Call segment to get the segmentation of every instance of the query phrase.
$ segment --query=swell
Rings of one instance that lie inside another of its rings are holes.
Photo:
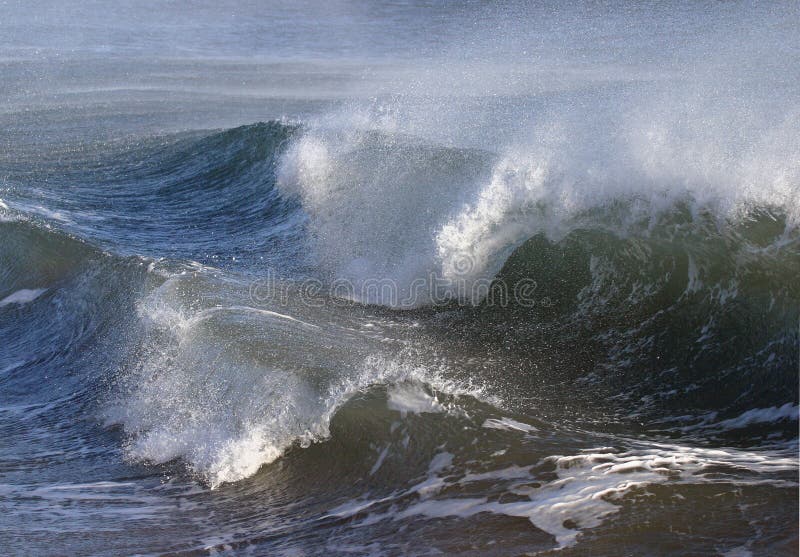
[[[8,164],[4,200],[6,212],[55,224],[118,253],[189,259],[225,266],[237,259],[255,267],[260,260],[275,258],[287,264],[299,259],[298,217],[296,203],[281,198],[274,189],[274,167],[283,147],[296,128],[276,121],[213,132],[190,132],[157,137],[124,139],[115,144],[70,144],[43,160],[37,155]]]
[[[556,137],[544,135],[526,144],[489,150],[440,145],[412,135],[383,131],[377,126],[299,127],[277,122],[260,123],[219,132],[199,132],[124,142],[116,146],[76,145],[34,167],[11,168],[0,211],[55,224],[120,253],[189,259],[222,267],[244,259],[237,269],[258,268],[261,257],[290,268],[297,260],[316,268],[320,277],[352,281],[356,287],[370,279],[394,281],[401,292],[408,292],[415,281],[425,281],[425,295],[407,304],[366,294],[360,301],[402,307],[425,306],[437,292],[430,276],[461,285],[466,292],[444,286],[445,294],[461,302],[479,303],[483,296],[471,294],[473,285],[494,278],[514,251],[539,233],[556,242],[576,230],[598,230],[622,237],[662,237],[673,229],[688,241],[725,227],[743,238],[719,247],[727,251],[749,241],[755,249],[778,249],[786,237],[790,243],[798,220],[792,197],[798,177],[792,142],[798,121],[793,113],[767,127],[784,158],[753,145],[711,146],[703,161],[679,158],[693,147],[684,129],[671,130],[673,145],[650,144],[650,152],[633,140],[609,145],[590,157],[586,153],[595,143],[583,145],[560,132]],[[649,131],[625,129],[630,136]]]
[[[527,415],[556,415],[560,426],[595,431],[638,431],[644,435],[665,435],[703,444],[750,447],[796,438],[797,313],[796,292],[784,281],[795,272],[797,241],[791,235],[778,251],[751,252],[752,245],[738,233],[697,232],[691,224],[689,240],[669,226],[646,240],[593,231],[576,232],[555,243],[540,236],[529,241],[514,253],[495,283],[503,281],[513,290],[516,281],[537,279],[535,304],[483,302],[477,306],[450,305],[402,312],[343,302],[326,292],[313,299],[297,296],[252,299],[248,276],[195,265],[174,273],[140,300],[136,310],[146,331],[105,419],[123,425],[130,436],[125,449],[131,458],[158,464],[181,457],[195,474],[215,486],[247,477],[292,449],[331,439],[336,418],[345,432],[358,427],[348,407],[366,393],[388,391],[363,414],[374,420],[388,409],[405,413],[475,412],[475,405]],[[784,233],[783,224],[765,215],[772,232],[756,235],[769,245]],[[730,253],[714,250],[719,242],[730,242]],[[690,264],[690,255],[717,253]]]
[[[299,199],[308,218],[308,245],[332,293],[358,302],[419,311],[430,319],[441,342],[456,342],[470,355],[483,346],[511,372],[481,370],[507,401],[552,398],[537,382],[556,390],[580,381],[579,398],[613,397],[608,405],[616,419],[681,435],[696,425],[730,420],[760,408],[768,413],[797,407],[796,380],[800,295],[792,279],[798,272],[796,133],[800,122],[794,109],[781,114],[738,113],[736,136],[724,120],[729,106],[708,107],[706,128],[672,100],[665,109],[649,115],[644,109],[650,105],[637,98],[620,113],[594,115],[575,110],[537,127],[526,142],[491,150],[439,145],[402,133],[403,122],[344,115],[307,127],[287,148],[278,169],[277,186],[284,196]],[[779,435],[795,437],[790,423]],[[731,435],[744,443],[751,431]],[[598,420],[609,426],[607,413]]]
[[[46,377],[79,400],[76,410],[102,403],[105,422],[126,428],[125,452],[131,460],[164,464],[179,458],[212,486],[244,478],[293,448],[330,438],[332,422],[349,401],[377,387],[389,389],[386,405],[439,410],[446,397],[466,395],[527,415],[547,407],[572,424],[603,429],[643,424],[644,432],[758,445],[768,434],[795,439],[798,299],[798,239],[793,209],[774,183],[762,197],[744,198],[717,185],[717,198],[701,200],[696,192],[661,190],[644,199],[652,180],[599,194],[575,181],[586,169],[532,156],[502,156],[485,150],[438,146],[412,136],[366,131],[301,130],[273,122],[205,135],[163,139],[96,157],[94,165],[75,164],[56,187],[47,183],[62,165],[36,170],[30,191],[10,188],[3,211],[20,221],[4,222],[3,299],[23,290],[22,299],[44,289],[30,304],[9,303],[1,312],[34,312],[31,323],[14,326],[4,385],[25,406],[25,391]],[[390,280],[400,296],[421,278],[425,297],[400,305],[375,290],[343,304],[335,282],[345,278],[356,288],[370,280]],[[280,276],[288,297],[253,297],[253,283],[268,270]],[[308,273],[324,285],[312,300],[297,295]],[[69,230],[117,253],[153,255],[157,260],[109,254],[60,230]],[[527,299],[490,297],[499,283],[511,294],[523,283]],[[402,395],[407,383],[434,385],[426,395]],[[47,321],[47,308],[55,302],[60,319]],[[468,294],[482,281],[489,287],[479,297]],[[443,293],[432,286],[432,279],[444,279]],[[380,306],[417,309],[394,313]],[[565,410],[564,389],[574,393]]]
[[[514,252],[497,277],[490,297],[457,321],[473,343],[514,352],[522,361],[547,360],[552,389],[578,381],[578,397],[613,396],[616,420],[649,424],[649,428],[685,434],[691,424],[721,421],[755,409],[797,405],[796,372],[799,364],[797,324],[800,320],[800,292],[792,278],[800,271],[800,238],[782,219],[769,213],[757,213],[739,226],[721,226],[712,218],[697,219],[682,211],[652,227],[644,234],[622,236],[598,229],[576,230],[557,242],[540,235],[530,239]],[[736,431],[728,439],[747,440],[749,432]],[[787,424],[782,435],[796,437],[793,424]],[[522,301],[514,297],[516,291],[527,294]]]
[[[4,341],[0,356],[1,432],[5,440],[0,455],[6,482],[25,483],[35,471],[37,481],[48,482],[102,477],[102,462],[114,453],[115,440],[104,431],[93,417],[99,409],[104,392],[115,374],[115,367],[124,359],[134,324],[131,319],[133,303],[144,283],[147,266],[142,259],[115,256],[67,233],[22,220],[0,223],[0,266],[3,276],[0,298],[0,335]]]

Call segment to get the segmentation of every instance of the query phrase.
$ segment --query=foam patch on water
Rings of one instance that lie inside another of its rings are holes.
[[[47,291],[46,287],[41,289],[21,289],[0,300],[0,307],[11,305],[23,305],[33,301]]]
[[[498,418],[492,418],[488,419],[483,423],[482,427],[490,429],[496,429],[529,433],[537,431],[537,428],[531,425],[520,422],[507,417],[496,419]]]
[[[688,431],[701,429],[735,430],[757,424],[772,423],[783,421],[796,421],[800,419],[800,406],[793,403],[787,403],[779,407],[777,406],[766,408],[755,408],[744,412],[736,417],[716,422],[708,423],[709,419],[700,424],[681,428],[684,431]],[[717,413],[713,413],[709,418],[715,418]]]
[[[776,422],[783,420],[792,420],[797,421],[799,418],[800,408],[797,404],[787,403],[779,407],[774,407],[759,409],[753,409],[745,412],[737,417],[719,422],[718,426],[727,429],[736,429],[745,427],[751,424]]]
[[[526,518],[536,527],[552,535],[559,548],[570,547],[578,542],[581,531],[596,527],[618,512],[624,498],[646,496],[647,486],[660,483],[751,482],[757,484],[761,481],[758,477],[743,480],[737,472],[744,468],[756,474],[796,470],[795,458],[783,453],[763,453],[722,449],[706,449],[675,445],[653,445],[627,451],[619,451],[606,447],[584,450],[577,454],[548,456],[532,467],[514,466],[475,473],[454,466],[454,455],[444,452],[437,454],[431,461],[426,479],[399,494],[376,500],[352,501],[331,511],[329,516],[345,517],[368,513],[355,525],[367,525],[383,520],[397,521],[420,516],[428,518],[470,517],[485,513]],[[518,497],[514,502],[502,502],[495,497],[469,497],[482,482],[491,482],[495,487],[503,485],[503,491]],[[554,470],[556,478],[537,476],[537,469]],[[446,489],[449,494],[455,490],[465,493],[463,497],[442,496]]]
[[[388,391],[388,408],[400,412],[404,417],[409,413],[419,414],[428,413],[440,413],[445,411],[445,407],[438,401],[436,397],[426,392],[422,384],[414,382],[404,382],[390,387]]]

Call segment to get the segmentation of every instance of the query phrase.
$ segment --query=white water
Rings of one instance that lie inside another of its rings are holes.
[[[800,115],[797,35],[790,24],[796,10],[739,6],[720,14],[707,14],[706,27],[689,25],[689,14],[675,13],[665,20],[637,11],[634,25],[623,18],[598,31],[590,19],[573,13],[525,32],[526,19],[500,18],[497,35],[488,26],[469,36],[451,35],[432,58],[379,67],[350,101],[302,122],[303,130],[290,144],[278,167],[278,187],[284,196],[299,198],[308,217],[309,246],[325,278],[349,282],[354,300],[398,307],[416,307],[448,295],[475,304],[514,249],[537,232],[556,239],[577,228],[600,225],[592,211],[617,207],[616,233],[642,233],[678,203],[686,202],[694,213],[710,212],[721,222],[742,220],[756,206],[784,212],[791,227],[800,220]],[[348,346],[320,365],[321,377],[310,377],[300,356],[310,346],[341,333],[335,329],[311,331],[284,309],[272,316],[223,301],[224,310],[174,309],[178,279],[172,279],[143,305],[142,314],[169,338],[169,349],[155,349],[135,378],[135,386],[117,418],[134,436],[127,453],[133,458],[161,463],[180,456],[212,485],[247,477],[294,445],[328,438],[331,415],[349,398],[370,385],[412,379],[436,384],[436,373],[372,358],[373,352]],[[234,323],[247,331],[292,331],[263,339],[258,346],[283,346],[281,359],[265,360],[248,344],[226,343],[214,329]],[[404,385],[389,391],[389,406],[405,414],[439,410],[436,400]],[[607,41],[619,40],[618,55],[610,57],[581,35],[599,34]],[[673,44],[676,33],[686,40],[662,53],[643,47],[642,37],[656,37]],[[566,35],[576,42],[567,50],[557,48]],[[743,32],[756,47],[741,49]]]
[[[557,478],[547,481],[538,479],[532,468],[523,466],[497,467],[485,472],[470,472],[453,466],[453,455],[446,452],[438,453],[430,462],[427,478],[401,493],[378,500],[357,500],[332,510],[330,514],[338,517],[365,516],[356,522],[356,526],[365,526],[383,520],[400,520],[417,516],[432,518],[457,517],[470,517],[485,513],[527,518],[533,526],[552,535],[561,549],[578,543],[582,530],[594,528],[619,511],[623,499],[633,500],[649,498],[648,487],[657,484],[693,484],[733,481],[720,471],[748,469],[754,476],[748,480],[733,480],[739,485],[757,485],[761,481],[757,474],[794,469],[794,460],[789,454],[777,453],[772,455],[731,449],[708,449],[653,443],[623,453],[607,447],[587,449],[578,454],[546,456],[542,461],[555,467]],[[467,494],[471,485],[486,481],[505,486],[505,491],[521,497],[519,501],[503,503],[485,498],[449,496],[455,486]],[[410,504],[403,506],[400,500],[412,494],[416,496]],[[526,434],[519,428],[514,428],[518,434]]]
[[[478,286],[494,277],[514,248],[539,231],[555,239],[580,226],[597,226],[586,216],[593,210],[623,204],[617,231],[646,228],[678,203],[687,203],[695,215],[708,211],[721,222],[743,220],[753,208],[768,208],[785,214],[791,227],[800,220],[800,45],[792,21],[800,22],[795,9],[757,10],[739,5],[701,31],[676,26],[674,33],[690,32],[683,47],[673,47],[654,63],[653,53],[632,48],[628,59],[585,65],[543,50],[538,57],[521,57],[498,37],[482,36],[456,43],[438,63],[403,70],[403,84],[395,83],[394,94],[368,103],[355,102],[309,122],[283,158],[278,185],[286,196],[298,196],[310,218],[312,244],[321,266],[335,278],[354,284],[358,300],[398,307],[425,305],[444,293],[475,304],[485,293]],[[665,33],[659,20],[639,21],[634,34]],[[495,65],[488,73],[486,59],[504,53],[516,63]],[[388,281],[396,287],[382,291],[363,287],[371,281]],[[623,45],[633,30],[616,30]],[[603,51],[588,51],[588,60],[604,57]],[[743,34],[757,47],[741,48]]]
[[[444,393],[480,395],[480,391],[440,379],[436,371],[415,365],[412,360],[387,358],[379,355],[380,337],[374,345],[367,339],[353,336],[345,323],[328,322],[313,326],[292,315],[238,305],[216,305],[226,295],[226,282],[217,282],[207,268],[196,272],[175,275],[154,291],[140,304],[140,313],[150,330],[150,339],[136,370],[126,377],[128,385],[121,394],[122,399],[107,406],[107,423],[121,423],[132,436],[125,451],[132,460],[161,464],[180,457],[204,481],[213,487],[253,475],[263,465],[274,461],[293,445],[306,446],[330,437],[330,421],[337,410],[353,396],[377,385],[389,385],[388,407],[403,414],[446,411],[446,407],[422,388],[425,383]],[[198,307],[196,294],[204,292],[212,307]]]

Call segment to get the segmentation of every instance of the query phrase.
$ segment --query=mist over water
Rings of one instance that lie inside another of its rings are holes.
[[[8,2],[0,2],[0,437],[0,543],[12,554],[499,555],[795,555],[798,541],[798,341],[800,318],[800,10],[795,3],[583,3],[568,7],[555,3],[301,2]]]

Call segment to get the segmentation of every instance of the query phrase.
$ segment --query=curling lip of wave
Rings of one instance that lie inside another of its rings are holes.
[[[723,110],[717,109],[701,122],[687,121],[681,112],[651,115],[651,121],[635,110],[627,110],[622,122],[591,121],[585,125],[592,133],[569,121],[540,128],[529,144],[502,149],[500,154],[410,144],[406,136],[356,128],[346,130],[309,126],[294,139],[280,160],[276,186],[287,197],[298,197],[310,218],[311,243],[321,266],[337,277],[358,285],[374,279],[390,279],[398,286],[400,295],[391,300],[381,299],[380,293],[367,292],[361,302],[396,305],[398,300],[415,299],[409,306],[424,305],[443,287],[430,280],[431,276],[448,281],[451,296],[473,304],[481,302],[472,285],[493,279],[514,249],[539,232],[557,240],[576,228],[611,228],[623,233],[642,233],[681,203],[689,206],[694,216],[707,212],[723,222],[742,222],[753,210],[769,209],[785,215],[788,227],[795,227],[800,217],[796,196],[800,173],[797,139],[800,134],[800,111],[791,111],[767,124],[737,115],[738,132],[733,141]],[[615,223],[595,212],[624,206]],[[423,296],[408,297],[420,280],[425,284]]]

